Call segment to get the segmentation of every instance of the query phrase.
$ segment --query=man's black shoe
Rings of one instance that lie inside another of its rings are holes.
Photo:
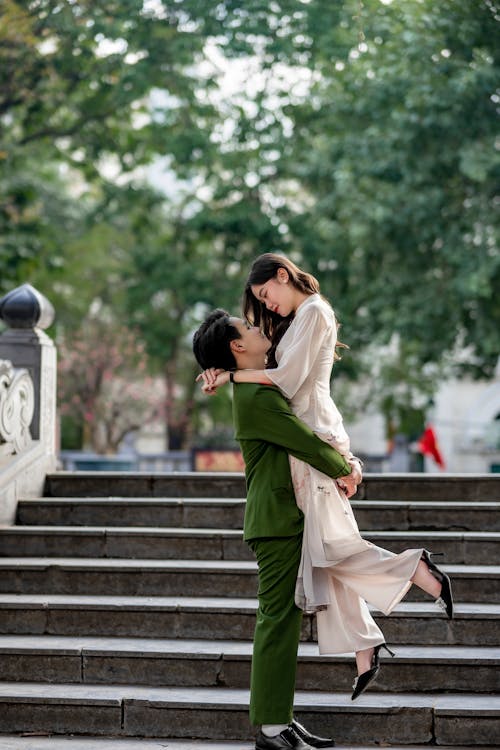
[[[312,746],[303,741],[301,737],[297,734],[291,726],[289,726],[279,734],[273,737],[269,737],[265,735],[260,730],[257,736],[255,746],[256,750],[313,750]]]
[[[308,730],[295,719],[293,719],[291,725],[291,726],[295,732],[301,739],[314,748],[331,748],[335,747],[335,743],[333,739],[329,738],[320,737],[310,733]]]

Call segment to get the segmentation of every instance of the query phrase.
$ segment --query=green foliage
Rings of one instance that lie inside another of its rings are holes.
[[[203,48],[204,38],[197,25],[189,24],[189,14],[180,3],[170,4],[160,12],[144,10],[142,0],[106,0],[102,3],[44,0],[35,3],[18,0],[5,0],[0,9],[0,237],[0,270],[2,287],[8,288],[36,269],[48,269],[62,258],[64,263],[68,236],[74,237],[75,227],[69,225],[66,210],[81,216],[80,196],[93,189],[101,189],[105,172],[112,166],[116,173],[128,173],[157,153],[170,154],[180,171],[199,161],[209,139],[212,108],[198,99],[200,79],[191,66]],[[201,117],[208,129],[199,128]]]
[[[395,331],[417,351],[416,366],[421,367],[428,361],[437,362],[458,344],[472,347],[474,355],[467,363],[478,375],[491,375],[498,357],[499,303],[500,261],[496,188],[500,177],[500,153],[495,146],[498,100],[498,13],[493,3],[415,2],[386,4],[365,1],[361,21],[365,39],[343,54],[334,37],[323,36],[311,51],[310,65],[322,73],[305,105],[287,108],[296,133],[287,166],[290,175],[299,180],[310,197],[311,209],[283,212],[305,261],[317,274],[345,324],[347,340],[357,348],[372,342],[387,342]]]
[[[4,0],[0,14],[0,289],[28,280],[49,296],[58,311],[57,335],[69,338],[92,308],[103,310],[113,324],[135,327],[146,344],[152,370],[165,376],[167,422],[175,445],[185,444],[193,430],[221,430],[230,413],[228,400],[199,398],[189,338],[207,310],[218,305],[237,312],[245,275],[254,256],[271,249],[283,250],[318,276],[343,325],[341,336],[351,347],[337,370],[350,378],[373,369],[373,352],[387,352],[389,342],[398,341],[397,354],[378,369],[369,397],[379,402],[389,420],[410,424],[422,412],[449,360],[479,376],[491,376],[498,356],[500,257],[498,246],[498,194],[500,159],[498,145],[498,28],[500,12],[495,1],[417,0],[387,3],[376,0],[276,0],[164,1]],[[169,176],[166,195],[146,185],[147,164],[161,157]],[[221,83],[226,68],[239,73],[240,84]]]
[[[8,154],[33,142],[44,140],[47,156],[51,152],[75,159],[82,171],[94,170],[99,156],[118,153],[124,169],[130,168],[147,155],[150,142],[144,133],[153,132],[158,137],[182,132],[186,135],[187,124],[193,119],[193,110],[204,109],[196,100],[195,90],[200,81],[187,70],[203,46],[203,36],[195,29],[186,30],[188,19],[181,3],[164,5],[162,13],[145,10],[143,0],[105,0],[99,3],[44,0],[35,3],[7,0],[0,19],[0,37],[2,53],[0,57],[0,112],[9,112],[9,118],[0,130],[2,147]],[[149,97],[154,88],[164,92],[164,104],[155,106],[157,118],[152,118]],[[180,153],[184,159],[192,158],[190,153]],[[171,152],[179,156],[179,150],[175,148]]]

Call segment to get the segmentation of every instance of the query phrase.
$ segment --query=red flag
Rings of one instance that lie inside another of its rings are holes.
[[[418,450],[424,455],[431,456],[434,460],[441,468],[445,469],[445,464],[437,443],[436,435],[432,426],[431,425],[427,425],[425,430],[418,442]]]

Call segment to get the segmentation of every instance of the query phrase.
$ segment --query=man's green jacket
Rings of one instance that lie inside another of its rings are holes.
[[[293,414],[287,402],[279,390],[273,386],[241,383],[235,385],[233,393],[233,415],[236,438],[239,442],[246,465],[245,472],[247,488],[247,498],[244,525],[244,539],[293,536],[301,532],[303,528],[303,515],[297,506],[293,489],[289,464],[289,454],[311,465],[328,476],[336,478],[351,473],[351,467],[339,453],[319,438]]]

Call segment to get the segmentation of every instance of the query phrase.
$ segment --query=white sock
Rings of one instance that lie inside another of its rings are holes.
[[[272,737],[276,736],[286,729],[290,725],[286,724],[280,724],[278,725],[261,725],[261,731],[265,736]]]

